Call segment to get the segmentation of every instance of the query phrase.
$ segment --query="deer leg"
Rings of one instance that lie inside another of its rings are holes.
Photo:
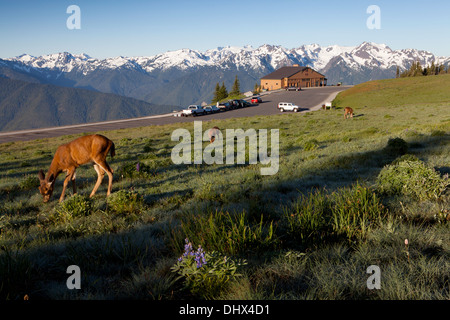
[[[105,172],[101,169],[99,165],[95,164],[94,163],[94,168],[98,175],[98,178],[93,190],[92,191],[90,195],[90,197],[93,197],[98,189],[103,179]]]
[[[76,177],[75,170],[73,174],[71,181],[72,179],[73,194],[76,194],[77,193],[76,188],[76,180],[75,182]]]
[[[71,169],[67,170],[67,174],[63,184],[63,187],[62,192],[60,197],[59,202],[62,202],[64,200],[65,194],[66,189],[69,182],[73,178],[75,171],[74,169],[70,170]]]
[[[99,159],[101,160],[96,161],[96,164],[107,174],[109,179],[109,183],[107,192],[107,196],[109,196],[111,194],[112,190],[113,172],[113,171],[106,162],[107,161],[103,160]]]

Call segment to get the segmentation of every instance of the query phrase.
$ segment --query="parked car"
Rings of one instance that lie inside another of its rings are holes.
[[[241,100],[235,99],[233,100],[229,100],[228,102],[230,105],[231,109],[235,109],[243,107],[242,106],[242,105],[240,101]]]
[[[279,105],[277,106],[280,111],[280,112],[289,111],[298,112],[300,109],[300,107],[291,103],[285,102],[281,102],[277,104]]]
[[[243,108],[251,105],[248,101],[241,99],[238,99],[234,100],[235,102],[239,108]]]
[[[286,91],[301,91],[301,88],[299,87],[288,87],[287,86]]]
[[[210,106],[212,113],[216,113],[221,111],[220,108],[219,108],[215,105],[211,105],[213,106]]]
[[[251,103],[245,100],[240,100],[242,105],[242,107],[247,107],[251,106]]]
[[[231,109],[231,107],[229,103],[228,102],[226,103],[219,103],[217,107],[222,111],[226,111]]]
[[[204,110],[206,114],[208,114],[212,113],[212,111],[211,106],[203,106],[203,110]]]
[[[251,100],[251,103],[256,103],[254,104],[262,103],[262,100],[260,96],[253,96]]]
[[[182,112],[184,115],[185,116],[195,116],[203,114],[206,114],[206,112],[203,108],[203,107],[196,105],[190,105],[188,108],[183,110]]]

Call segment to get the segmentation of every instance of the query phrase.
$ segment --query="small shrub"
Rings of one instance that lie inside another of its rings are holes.
[[[107,199],[108,204],[108,208],[117,214],[122,214],[139,213],[143,208],[143,197],[136,192],[124,190],[119,191],[114,193]]]
[[[210,253],[204,251],[200,244],[195,252],[190,241],[185,238],[185,250],[183,254],[178,260],[171,270],[179,275],[178,279],[184,279],[185,286],[193,294],[208,299],[218,296],[227,285],[242,274],[237,273],[238,267],[246,264],[246,261],[235,261],[214,251]]]
[[[408,151],[408,145],[406,141],[400,138],[391,138],[393,139],[389,139],[387,145],[384,150],[388,154],[394,156],[400,156],[406,154]]]
[[[71,221],[73,218],[78,217],[86,216],[90,215],[93,209],[93,205],[91,199],[81,195],[75,194],[74,196],[67,198],[63,202],[58,204],[56,208],[54,217],[56,220]]]
[[[410,196],[417,200],[438,199],[445,191],[450,184],[450,180],[448,179],[448,175],[441,177],[439,173],[421,161],[404,160],[400,162],[390,165],[384,167],[381,171],[377,178],[378,189],[383,193],[391,195],[403,195]]]

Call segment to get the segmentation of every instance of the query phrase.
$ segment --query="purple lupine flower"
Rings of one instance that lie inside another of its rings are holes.
[[[199,268],[206,264],[205,252],[203,250],[200,245],[199,245],[198,249],[195,255],[195,260],[197,264],[197,268]]]
[[[183,255],[184,257],[189,256],[193,256],[194,254],[191,242],[186,238],[185,241],[186,243],[184,248],[185,250]]]
[[[139,161],[136,165],[136,171],[139,172],[140,170],[140,165]]]
[[[187,237],[185,240],[184,252],[180,258],[178,260],[179,262],[183,261],[183,258],[189,256],[193,256],[194,254],[192,247],[192,245],[189,241]]]
[[[206,260],[205,253],[201,245],[199,245],[197,251],[194,252],[192,245],[192,244],[186,237],[185,241],[184,252],[180,258],[177,261],[182,262],[186,256],[187,257],[192,256],[197,264],[197,268],[199,268],[206,264]]]

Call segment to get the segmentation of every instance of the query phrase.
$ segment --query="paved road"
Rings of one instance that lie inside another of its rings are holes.
[[[223,119],[241,117],[246,117],[260,115],[279,115],[280,113],[276,107],[279,102],[291,102],[301,107],[303,112],[313,111],[319,109],[323,103],[333,100],[338,93],[349,88],[344,86],[342,87],[332,87],[310,88],[305,89],[300,92],[292,91],[277,91],[262,96],[263,103],[250,107],[196,117],[175,117],[170,114],[130,119],[69,126],[40,129],[0,133],[0,143],[19,141],[25,141],[86,132],[95,132],[147,126],[201,120],[206,121],[216,119]]]

